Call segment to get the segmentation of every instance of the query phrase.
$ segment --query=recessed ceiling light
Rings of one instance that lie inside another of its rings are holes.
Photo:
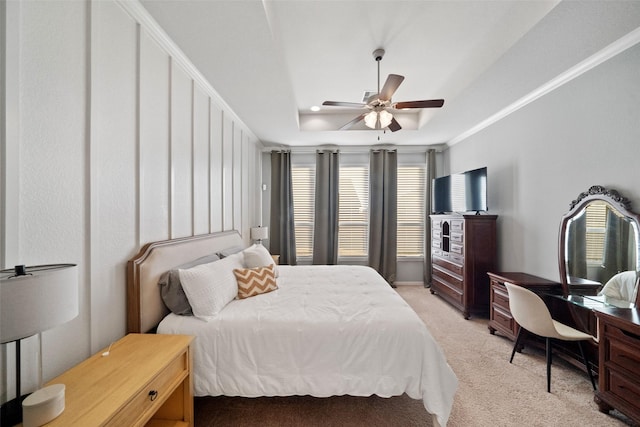
[[[313,106],[309,109],[314,112],[320,111],[320,107],[318,106]]]

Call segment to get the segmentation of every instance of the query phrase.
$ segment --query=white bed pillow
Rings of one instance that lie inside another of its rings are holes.
[[[244,266],[247,268],[252,268],[263,267],[271,265],[274,265],[274,272],[276,278],[279,274],[275,261],[269,252],[265,247],[260,244],[254,244],[242,252],[244,256]]]
[[[233,270],[243,268],[242,257],[241,253],[237,253],[215,262],[200,265],[192,268],[179,270],[180,280],[195,317],[208,321],[215,317],[223,308],[237,296],[238,288],[236,279]]]

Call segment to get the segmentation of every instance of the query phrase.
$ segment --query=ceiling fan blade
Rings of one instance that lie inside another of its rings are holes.
[[[364,116],[368,113],[363,113],[351,121],[341,127],[339,130],[347,130],[351,128],[351,127],[364,119]]]
[[[349,107],[352,108],[363,108],[367,105],[366,104],[362,103],[342,102],[330,101],[324,101],[322,105],[329,106]]]
[[[393,74],[389,74],[385,83],[379,94],[378,98],[383,101],[389,101],[404,79],[404,76]]]
[[[444,99],[435,99],[433,100],[410,101],[406,102],[398,102],[394,104],[394,109],[418,108],[438,108],[442,107],[444,103]]]
[[[401,127],[400,125],[395,118],[393,118],[390,125],[387,127],[393,132],[395,132],[401,129]]]

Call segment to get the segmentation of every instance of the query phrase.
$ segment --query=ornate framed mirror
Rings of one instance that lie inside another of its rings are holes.
[[[598,186],[592,186],[589,190],[580,194],[571,202],[569,211],[562,217],[559,235],[559,265],[562,290],[565,297],[572,295],[593,295],[610,296],[615,299],[627,300],[630,305],[640,306],[640,296],[637,288],[640,278],[640,216],[631,210],[631,202],[614,190]]]

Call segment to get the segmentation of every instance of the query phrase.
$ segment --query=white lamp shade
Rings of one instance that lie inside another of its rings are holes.
[[[365,125],[370,128],[375,129],[382,129],[387,128],[391,123],[394,115],[383,109],[379,111],[372,111],[368,113],[364,116]]]
[[[375,111],[371,111],[365,115],[364,119],[366,126],[370,128],[375,129],[377,124],[378,115]]]
[[[1,270],[0,275],[0,342],[5,343],[22,339],[52,328],[75,318],[79,313],[78,290],[78,270],[76,265],[72,264],[60,264],[25,268],[28,274],[16,276],[14,270]]]
[[[392,114],[385,110],[381,110],[379,113],[380,125],[381,128],[385,128],[389,126],[392,122],[393,116]]]
[[[268,239],[268,227],[252,227],[250,231],[250,236],[252,240],[263,240]]]

